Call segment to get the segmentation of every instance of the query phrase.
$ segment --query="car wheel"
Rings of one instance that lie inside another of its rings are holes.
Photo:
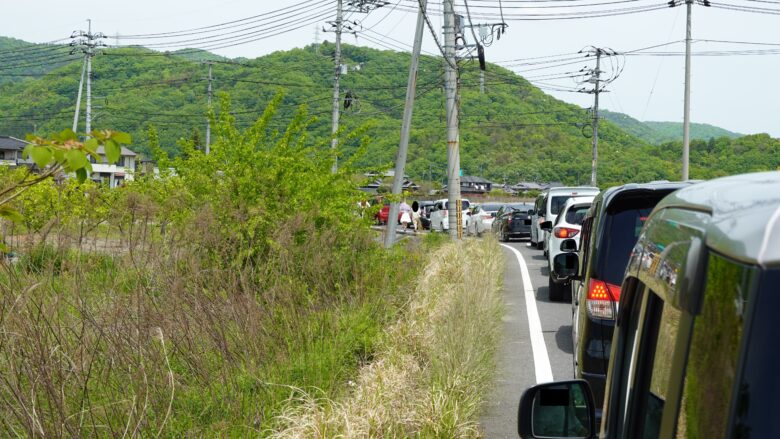
[[[548,277],[548,278],[548,289],[549,297],[550,301],[555,301],[559,302],[564,300],[565,291],[569,284],[560,284],[553,281],[552,276]]]

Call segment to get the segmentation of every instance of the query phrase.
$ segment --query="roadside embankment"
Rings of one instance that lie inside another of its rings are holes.
[[[297,393],[290,401],[289,407],[275,420],[280,429],[270,435],[278,438],[301,437],[478,437],[477,419],[484,394],[494,368],[493,353],[498,342],[502,307],[500,292],[504,265],[502,255],[494,239],[482,239],[442,245],[432,256],[415,287],[415,291],[403,314],[395,323],[388,327],[372,361],[360,369],[349,393],[342,399],[321,399],[306,393]]]

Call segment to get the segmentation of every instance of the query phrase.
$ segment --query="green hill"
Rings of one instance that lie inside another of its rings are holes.
[[[497,66],[488,64],[486,94],[479,94],[477,65],[467,62],[461,70],[461,164],[464,174],[481,174],[494,181],[512,183],[523,180],[562,181],[567,184],[586,183],[590,176],[591,155],[587,110],[552,98],[519,76]],[[164,54],[140,48],[109,49],[93,60],[94,127],[129,131],[135,139],[134,150],[146,152],[146,130],[151,124],[158,128],[163,147],[171,154],[179,153],[178,139],[194,139],[199,144],[204,141],[207,109],[206,80],[207,66],[197,61],[206,58],[202,52],[186,51]],[[327,146],[330,133],[333,44],[327,44],[277,52],[254,60],[228,61],[216,56],[212,57],[215,94],[227,93],[231,99],[231,112],[240,127],[249,127],[276,93],[283,92],[285,97],[271,125],[281,131],[303,104],[314,117],[309,140]],[[361,136],[343,136],[342,157],[347,159],[358,149],[362,135],[368,136],[367,150],[357,163],[370,168],[391,167],[398,143],[410,54],[346,45],[343,49],[344,62],[350,70],[341,80],[342,96],[352,95],[351,106],[342,113],[341,123],[345,134],[362,127]],[[78,59],[42,76],[0,84],[0,135],[22,136],[34,130],[43,135],[71,126],[81,65]],[[421,62],[408,161],[407,173],[415,179],[442,181],[446,173],[446,132],[441,59],[424,55]],[[658,148],[606,120],[601,126],[599,184],[677,178],[680,167],[672,145],[660,155]],[[776,147],[776,139],[764,138],[747,148]],[[718,169],[691,166],[702,174],[691,174],[695,178],[706,178]],[[776,169],[780,154],[759,163],[767,169]],[[752,167],[737,155],[735,165],[739,170]],[[693,162],[699,158],[697,150],[692,151]]]
[[[0,84],[8,82],[19,82],[25,79],[41,76],[55,69],[81,58],[78,54],[70,54],[70,47],[64,45],[46,44],[35,44],[12,38],[0,37]]]
[[[613,112],[606,110],[601,110],[600,113],[604,119],[609,120],[628,132],[648,142],[655,144],[659,144],[677,140],[682,141],[682,123],[678,122],[663,122],[647,121],[643,122],[622,113]],[[708,140],[712,138],[718,138],[722,137],[735,138],[743,136],[743,134],[732,132],[722,128],[707,124],[691,123],[691,139]]]

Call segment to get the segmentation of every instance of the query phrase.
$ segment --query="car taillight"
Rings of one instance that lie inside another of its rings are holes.
[[[587,298],[586,302],[587,306],[588,314],[592,317],[604,319],[614,319],[621,292],[621,287],[616,285],[610,284],[600,280],[595,279],[591,279],[589,284]]]
[[[560,238],[572,238],[579,233],[578,229],[563,227],[554,227],[554,233],[555,237]]]
[[[487,220],[492,218],[492,216],[488,214],[487,215],[483,215],[480,217],[484,220]]]

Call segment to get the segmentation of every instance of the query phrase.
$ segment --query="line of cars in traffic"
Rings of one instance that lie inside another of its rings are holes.
[[[522,394],[518,415],[518,434],[524,438],[576,438],[780,437],[780,424],[774,418],[780,399],[780,352],[776,348],[775,313],[780,301],[780,172],[738,175],[705,182],[659,182],[623,185],[600,191],[594,188],[561,188],[541,194],[533,207],[531,243],[548,253],[550,300],[572,300],[573,380],[535,385]],[[554,202],[552,197],[567,197]]]

